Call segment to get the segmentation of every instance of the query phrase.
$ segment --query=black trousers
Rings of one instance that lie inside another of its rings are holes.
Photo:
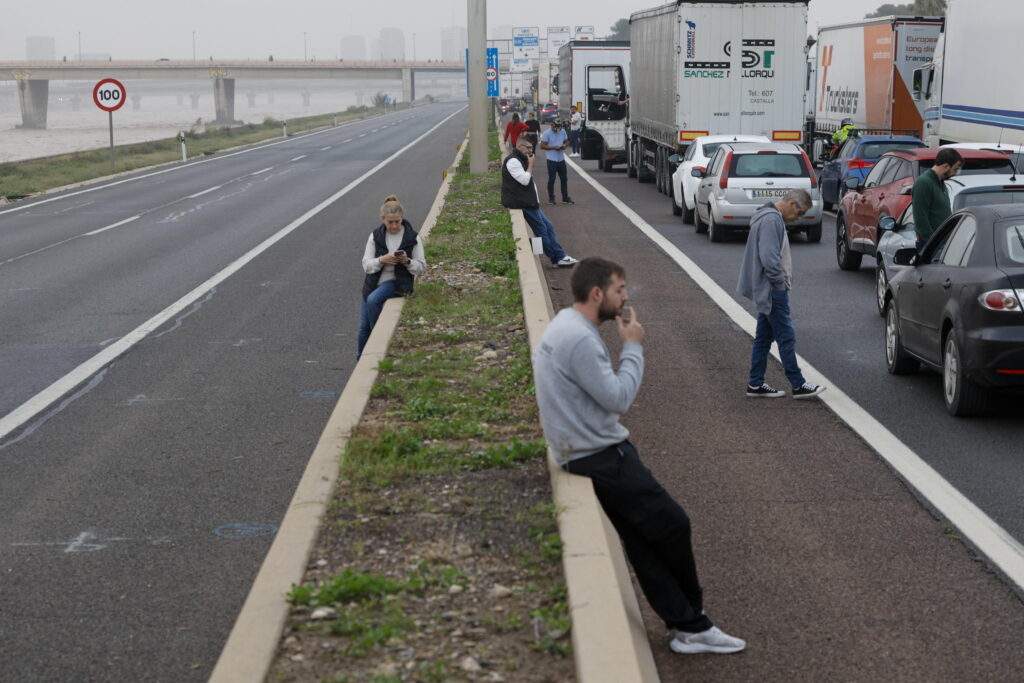
[[[565,161],[557,161],[547,160],[548,180],[547,187],[549,200],[555,200],[555,194],[554,192],[556,175],[560,180],[560,187],[563,201],[568,201],[570,198],[567,189],[567,167]]]
[[[705,631],[714,624],[703,614],[702,590],[698,578],[692,547],[690,521],[682,508],[657,481],[641,461],[635,448],[628,440],[595,454],[569,462],[566,468],[569,472],[591,478],[596,496],[621,538],[624,548],[648,602],[669,628],[690,632]]]

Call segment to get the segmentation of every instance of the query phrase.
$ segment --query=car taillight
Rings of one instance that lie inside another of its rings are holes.
[[[862,159],[858,159],[855,158],[847,160],[848,169],[852,170],[863,169],[869,169],[874,167],[875,162],[869,161]]]
[[[720,188],[725,190],[728,186],[728,173],[733,155],[733,152],[729,152],[725,158],[720,179]]]
[[[1003,312],[1017,312],[1021,311],[1021,296],[1013,289],[1005,289],[1001,290],[994,290],[982,293],[978,297],[979,303],[985,308],[989,310]]]
[[[803,158],[810,180],[811,188],[816,188],[818,184],[818,180],[814,171],[813,165],[805,151],[801,151]]]

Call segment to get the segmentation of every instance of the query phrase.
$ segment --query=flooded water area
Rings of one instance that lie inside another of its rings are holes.
[[[46,129],[21,128],[22,119],[16,82],[3,80],[0,84],[0,163],[105,147],[109,145],[108,113],[95,106],[92,97],[95,81],[50,81]],[[234,119],[244,123],[258,123],[270,117],[278,120],[343,111],[353,105],[371,104],[375,93],[386,93],[395,101],[402,97],[402,85],[399,80],[325,79],[280,80],[276,79],[236,79]],[[216,117],[212,81],[208,79],[124,80],[128,100],[113,116],[115,145],[172,137],[180,131],[201,130]],[[446,75],[416,79],[416,97],[458,98],[466,96],[464,75]]]

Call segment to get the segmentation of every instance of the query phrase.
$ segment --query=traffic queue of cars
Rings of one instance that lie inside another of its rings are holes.
[[[858,270],[865,256],[875,259],[874,304],[885,321],[884,345],[887,369],[894,374],[910,374],[923,366],[942,373],[943,398],[949,414],[960,416],[983,413],[1001,389],[1024,389],[1024,173],[1017,177],[1023,151],[994,144],[956,145],[965,163],[957,176],[945,181],[953,212],[918,254],[911,201],[914,180],[934,165],[938,149],[925,147],[920,139],[907,136],[851,136],[818,175],[804,151],[799,146],[752,135],[698,136],[682,155],[669,159],[676,167],[669,186],[672,212],[717,243],[731,231],[747,230],[753,210],[797,187],[809,191],[814,206],[802,220],[786,226],[790,233],[804,232],[809,242],[820,241],[822,214],[832,204],[836,213],[836,259],[840,270]]]

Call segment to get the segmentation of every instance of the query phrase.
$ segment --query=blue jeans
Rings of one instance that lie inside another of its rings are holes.
[[[554,227],[539,208],[532,209],[522,209],[524,217],[536,236],[541,237],[544,254],[555,264],[567,255],[558,242],[554,231]]]
[[[395,296],[397,284],[396,280],[390,280],[378,285],[362,302],[360,314],[360,328],[358,336],[358,344],[357,359],[360,357],[371,333],[381,313],[386,300]]]
[[[568,135],[570,144],[571,152],[577,154],[580,152],[580,143],[581,131],[579,130],[575,131],[571,129],[568,131]]]
[[[795,332],[790,317],[788,290],[777,290],[773,289],[771,293],[772,308],[769,314],[758,313],[756,333],[753,343],[748,385],[753,387],[760,386],[764,381],[768,357],[773,340],[777,343],[784,370],[794,390],[804,384],[805,380],[798,366],[795,351]]]

